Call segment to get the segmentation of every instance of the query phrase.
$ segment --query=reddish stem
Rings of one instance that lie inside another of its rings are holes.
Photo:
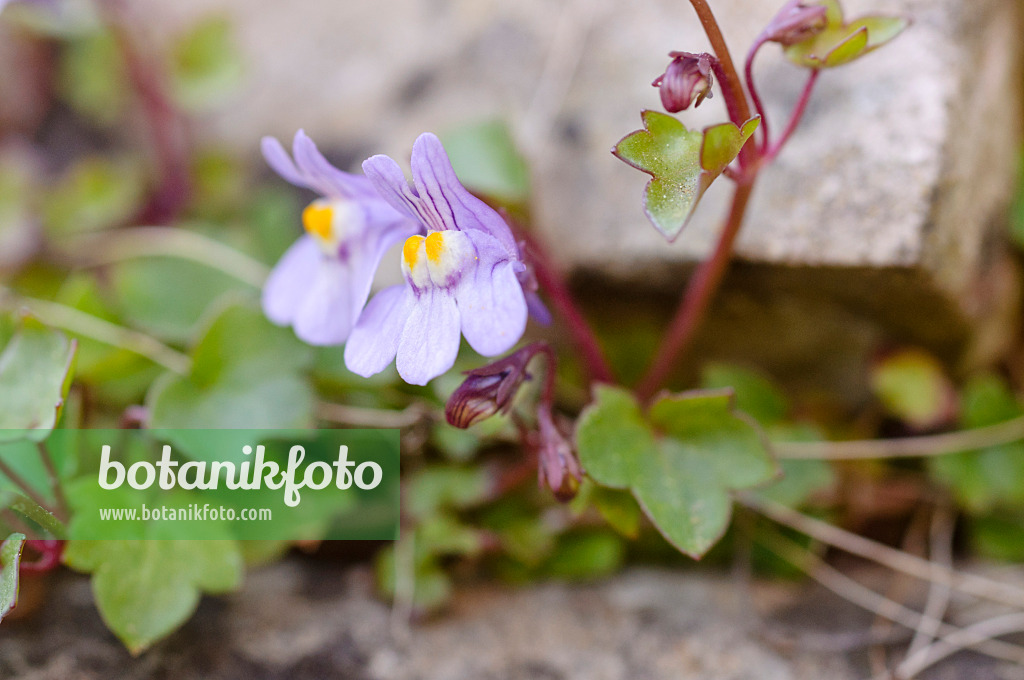
[[[689,283],[669,328],[648,371],[637,387],[637,395],[644,401],[648,400],[665,382],[680,355],[691,345],[712,298],[719,287],[731,257],[734,243],[742,225],[747,206],[754,184],[752,175],[737,184],[733,197],[729,215],[712,255],[700,264]]]
[[[139,220],[151,224],[167,224],[173,222],[187,204],[191,190],[188,147],[183,119],[166,90],[165,76],[159,67],[137,47],[132,28],[128,23],[127,9],[121,0],[108,0],[104,3],[108,16],[108,22],[121,53],[129,79],[133,87],[148,125],[160,177],[160,182]]]
[[[602,382],[613,382],[613,374],[596,337],[569,288],[550,259],[540,241],[534,235],[523,230],[519,230],[519,236],[525,242],[529,255],[528,259],[533,266],[535,275],[539,284],[547,293],[552,305],[568,326],[573,341],[581,355],[593,381]]]
[[[753,63],[756,55],[765,42],[764,37],[759,37],[752,46],[748,53],[745,64],[744,74],[747,87],[756,110],[761,117],[760,127],[760,132],[762,141],[760,149],[763,154],[769,143],[769,128],[767,115],[756,87],[755,81],[753,77]]]
[[[716,71],[729,111],[732,122],[739,126],[751,118],[751,112],[743,82],[738,73],[720,28],[706,0],[689,0],[700,20],[720,66]],[[739,157],[740,167],[745,167],[755,160],[757,153],[756,145],[748,144],[743,147]]]
[[[820,72],[818,69],[812,69],[804,88],[785,129],[778,141],[764,152],[764,163],[768,163],[775,159],[798,126],[805,112]]]
[[[49,539],[45,540],[26,540],[26,548],[38,554],[35,560],[23,560],[20,564],[20,572],[44,572],[49,571],[59,566],[66,542],[59,540]]]

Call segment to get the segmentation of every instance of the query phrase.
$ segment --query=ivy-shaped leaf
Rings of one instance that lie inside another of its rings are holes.
[[[735,158],[760,123],[760,117],[755,117],[745,123],[741,128],[730,122],[709,127],[702,132],[688,129],[674,117],[654,111],[646,110],[641,113],[645,129],[636,131],[622,139],[613,150],[616,157],[653,177],[645,189],[645,212],[653,224],[669,241],[673,241],[686,225],[704,192]]]
[[[208,450],[208,436],[200,441],[186,441],[192,434],[183,430],[204,428],[225,430],[234,428],[303,429],[312,422],[313,400],[312,389],[302,370],[311,362],[311,351],[295,339],[289,330],[271,325],[254,305],[240,304],[227,307],[213,320],[192,353],[193,365],[189,376],[166,374],[152,386],[147,399],[153,429],[166,430],[172,442],[191,452]],[[241,451],[240,445],[226,450]],[[247,434],[239,440],[245,443]]]
[[[616,387],[598,387],[594,402],[581,414],[576,433],[581,462],[592,479],[603,486],[630,490],[652,522],[669,542],[695,559],[706,553],[727,529],[731,514],[730,491],[759,485],[775,477],[779,468],[768,451],[762,434],[753,421],[733,410],[731,392],[697,392],[662,396],[644,413],[632,395]]]
[[[242,81],[244,70],[244,60],[234,40],[231,21],[226,16],[212,16],[199,22],[177,40],[173,46],[171,69],[173,91],[181,105],[192,110],[201,110],[222,102],[226,96],[234,92]]]
[[[785,396],[767,375],[753,369],[721,363],[709,363],[702,369],[702,388],[711,390],[732,389],[735,395],[735,403],[738,409],[756,419],[772,442],[821,441],[822,435],[815,426],[785,421],[791,408]],[[801,507],[818,492],[835,484],[835,475],[830,464],[822,460],[788,460],[780,461],[781,477],[756,491],[757,495],[791,507]]]
[[[1017,507],[1024,503],[1024,440],[1009,443],[957,454],[935,457],[928,461],[932,474],[951,489],[959,502],[976,515],[1000,507]],[[970,380],[963,390],[961,425],[965,428],[975,428],[993,425],[1024,415],[1024,410],[1004,380],[996,375],[981,375]]]
[[[817,4],[827,7],[826,29],[804,41],[787,47],[784,52],[790,60],[799,66],[816,69],[837,67],[858,59],[889,42],[909,26],[910,21],[904,17],[868,16],[846,23],[838,0],[820,0]]]
[[[242,555],[236,542],[225,540],[124,540],[120,541],[69,541],[63,561],[74,569],[92,574],[92,588],[100,614],[107,625],[133,654],[141,653],[155,642],[171,633],[190,617],[198,605],[202,593],[218,594],[234,590],[241,582],[243,567]]]
[[[954,416],[957,406],[955,389],[939,361],[933,355],[918,349],[905,349],[885,357],[872,366],[870,380],[872,389],[888,412],[902,420],[913,428],[926,429],[943,424]]]
[[[0,442],[23,436],[26,432],[34,440],[43,440],[54,427],[70,386],[76,343],[63,335],[44,326],[34,319],[26,318],[19,330],[0,355]]]
[[[20,561],[23,547],[26,539],[25,534],[15,533],[7,537],[0,545],[0,621],[17,606],[18,594]]]

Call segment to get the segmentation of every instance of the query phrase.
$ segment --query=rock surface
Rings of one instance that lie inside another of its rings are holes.
[[[51,594],[48,609],[27,621],[7,623],[0,644],[0,677],[21,680],[95,680],[117,678],[196,680],[215,677],[219,680],[322,680],[326,678],[397,680],[525,679],[610,680],[698,678],[702,680],[843,680],[856,677],[841,654],[783,653],[757,638],[728,578],[638,570],[596,585],[576,586],[550,584],[519,590],[482,586],[461,590],[450,615],[409,629],[397,624],[388,607],[373,598],[367,574],[291,561],[252,573],[241,593],[222,600],[207,600],[185,628],[137,659],[132,659],[103,627],[91,602],[87,579],[65,575]]]
[[[240,150],[254,150],[262,133],[288,137],[301,126],[349,163],[376,151],[404,156],[416,134],[496,115],[508,118],[533,164],[539,224],[559,259],[578,275],[581,288],[639,286],[651,291],[675,291],[692,263],[710,249],[728,193],[725,180],[712,188],[694,223],[669,247],[645,220],[639,201],[646,177],[612,158],[608,151],[618,138],[639,126],[640,108],[661,108],[650,80],[664,69],[669,49],[704,50],[708,45],[688,4],[679,0],[615,2],[608,0],[524,0],[513,3],[473,0],[381,0],[371,3],[312,0],[284,3],[267,0],[138,0],[138,12],[167,36],[204,12],[225,11],[234,17],[250,67],[248,83],[231,108],[208,119],[203,132]],[[892,44],[857,63],[823,74],[801,130],[760,183],[737,253],[753,266],[729,280],[724,308],[757,307],[752,324],[765,326],[770,368],[791,371],[801,358],[790,351],[789,317],[814,315],[817,361],[854,337],[859,353],[885,339],[925,344],[951,360],[992,356],[1006,339],[1005,321],[1016,300],[1016,274],[1007,266],[999,235],[1013,185],[1020,137],[1021,3],[1002,0],[844,0],[850,17],[871,11],[908,14],[915,24]],[[805,77],[769,45],[757,60],[756,73],[777,134]],[[713,4],[737,60],[780,3],[716,0]],[[747,317],[718,311],[718,329],[704,333],[708,349],[737,345],[748,358],[766,352],[750,348]],[[693,125],[716,122],[724,116],[719,98],[681,117]]]
[[[27,618],[4,622],[0,642],[0,676],[6,680],[472,680],[855,680],[872,676],[867,647],[886,639],[892,646],[892,659],[900,659],[911,633],[898,629],[869,633],[875,617],[806,582],[754,581],[747,589],[728,576],[711,572],[634,569],[600,582],[586,584],[546,583],[516,589],[492,584],[460,585],[450,610],[431,621],[411,626],[374,595],[368,569],[306,558],[293,558],[249,573],[241,591],[227,598],[204,598],[197,613],[177,633],[133,659],[99,620],[86,577],[62,571],[48,587],[42,608]],[[920,674],[920,680],[978,679],[1020,680],[1019,668],[963,651]],[[893,584],[891,574],[861,568],[849,574],[881,592]],[[914,592],[908,606],[923,607],[925,591]],[[977,620],[987,613],[974,612],[960,624]],[[998,576],[1014,582],[1013,571]]]

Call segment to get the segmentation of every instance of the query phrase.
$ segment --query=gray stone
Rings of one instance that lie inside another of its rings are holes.
[[[751,336],[779,352],[768,352],[768,367],[787,371],[803,360],[785,349],[793,344],[827,362],[832,346],[855,343],[860,356],[881,341],[922,343],[950,359],[972,363],[999,353],[1006,340],[1008,311],[1015,309],[1017,283],[999,239],[1015,173],[1020,136],[1020,3],[1001,0],[844,0],[849,16],[875,11],[910,15],[915,24],[892,44],[854,64],[824,74],[800,130],[775,165],[764,173],[738,246],[739,257],[752,265],[727,282],[724,307],[757,306],[753,320],[718,311],[701,345],[715,355],[720,347],[738,347],[736,356],[751,358],[766,353],[749,345]],[[166,36],[204,12],[220,9],[233,15],[250,67],[248,82],[232,106],[205,120],[204,135],[251,152],[263,133],[289,137],[299,126],[352,162],[372,151],[404,156],[416,134],[496,115],[508,118],[535,171],[538,226],[582,288],[617,289],[627,285],[649,291],[677,291],[693,262],[710,250],[728,194],[728,181],[717,182],[682,237],[670,246],[646,223],[639,200],[646,178],[607,153],[618,138],[638,127],[641,108],[661,108],[650,80],[664,69],[669,49],[707,50],[699,24],[685,0],[613,2],[609,0],[522,0],[514,3],[474,0],[380,0],[369,2],[237,0],[138,0],[139,12]],[[755,67],[777,135],[803,84],[804,75],[769,45]],[[740,64],[745,47],[782,3],[716,0],[712,4]],[[724,117],[720,96],[682,118],[695,126],[716,122]],[[813,319],[814,344],[792,337],[792,316]],[[767,335],[749,333],[749,325],[763,325]]]
[[[178,632],[135,660],[104,629],[92,603],[86,578],[63,573],[49,594],[49,604],[27,621],[6,622],[0,643],[0,677],[16,680],[96,680],[114,678],[197,680],[321,680],[328,678],[377,680],[550,679],[573,680],[680,680],[844,680],[857,677],[842,654],[777,649],[760,637],[767,630],[781,631],[779,623],[758,628],[747,606],[766,608],[799,595],[801,588],[755,585],[753,603],[745,602],[729,578],[678,572],[633,571],[594,585],[543,584],[518,590],[491,585],[460,586],[449,613],[410,628],[374,595],[368,571],[292,560],[250,573],[242,591],[231,597],[205,600],[198,613]]]

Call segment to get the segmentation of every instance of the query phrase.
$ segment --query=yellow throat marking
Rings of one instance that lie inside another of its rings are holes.
[[[331,239],[333,232],[333,211],[331,206],[313,203],[305,208],[302,214],[302,222],[305,230],[309,233],[320,238],[321,240],[326,241]]]
[[[433,232],[428,235],[425,240],[425,251],[429,260],[435,264],[439,264],[441,259],[442,254],[445,248],[444,240],[444,236],[442,232]]]

